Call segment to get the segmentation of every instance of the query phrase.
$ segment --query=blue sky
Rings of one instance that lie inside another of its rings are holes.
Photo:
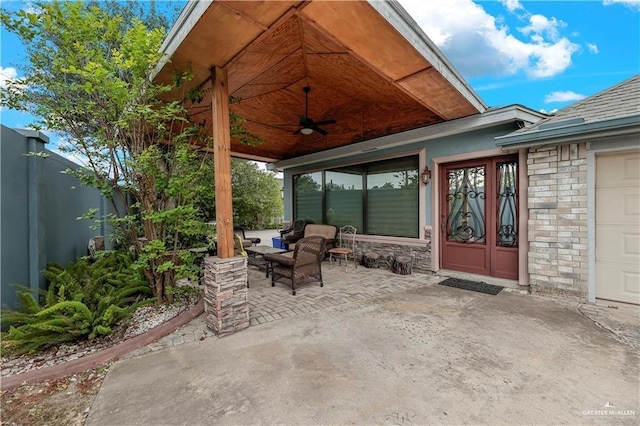
[[[521,104],[536,110],[552,112],[603,90],[640,72],[640,0],[544,1],[503,0],[499,1],[445,0],[398,0],[489,107],[493,107],[515,104]],[[20,77],[21,47],[14,36],[3,29],[0,34],[0,89],[5,79]],[[0,113],[0,123],[10,127],[26,127],[33,119],[25,114],[4,109]],[[29,7],[29,2],[1,0],[1,7],[11,9]]]
[[[589,1],[523,1],[513,0],[491,1],[451,0],[400,0],[400,2],[488,106],[496,107],[512,104],[521,104],[536,110],[550,112],[571,104],[576,101],[599,92],[640,72],[640,1],[593,0]]]

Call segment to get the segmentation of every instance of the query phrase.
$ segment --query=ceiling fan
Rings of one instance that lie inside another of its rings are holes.
[[[331,119],[316,122],[308,116],[308,95],[311,89],[310,87],[304,87],[303,90],[305,93],[305,115],[299,115],[299,124],[300,128],[293,133],[294,135],[300,133],[304,135],[309,135],[316,131],[322,135],[326,135],[329,133],[322,128],[318,127],[329,124],[334,124],[337,122]]]

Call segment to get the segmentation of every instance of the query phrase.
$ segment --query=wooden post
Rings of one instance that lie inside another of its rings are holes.
[[[212,107],[214,150],[214,162],[216,218],[217,256],[223,258],[234,257],[232,206],[231,169],[230,142],[230,128],[227,74],[226,70],[215,66],[211,71],[212,93]]]

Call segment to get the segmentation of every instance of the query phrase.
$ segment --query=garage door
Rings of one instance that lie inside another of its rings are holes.
[[[636,304],[640,304],[640,151],[596,156],[596,298]]]

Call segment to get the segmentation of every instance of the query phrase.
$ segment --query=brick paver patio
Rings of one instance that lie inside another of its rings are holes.
[[[318,283],[309,283],[298,288],[296,297],[291,294],[291,288],[283,283],[278,283],[272,288],[270,278],[265,278],[265,273],[253,266],[248,266],[249,284],[250,325],[254,326],[330,308],[395,292],[399,292],[418,287],[432,285],[445,278],[437,276],[415,272],[409,275],[397,275],[385,267],[378,269],[370,269],[360,266],[356,269],[350,264],[346,273],[344,266],[332,265],[326,260],[322,267],[324,287],[320,287]],[[215,335],[207,328],[204,313],[197,318],[169,335],[145,347],[130,353],[127,357],[134,356],[203,339]]]
[[[311,312],[365,299],[436,283],[443,278],[421,273],[414,273],[410,275],[398,275],[385,268],[377,269],[369,269],[359,266],[356,270],[351,263],[346,273],[344,266],[332,265],[325,261],[322,268],[324,287],[320,287],[318,283],[308,283],[297,289],[297,296],[292,296],[290,288],[285,283],[277,282],[275,287],[271,286],[270,278],[266,278],[264,272],[260,271],[253,267],[249,266],[249,284],[250,325],[256,325],[300,314]]]

